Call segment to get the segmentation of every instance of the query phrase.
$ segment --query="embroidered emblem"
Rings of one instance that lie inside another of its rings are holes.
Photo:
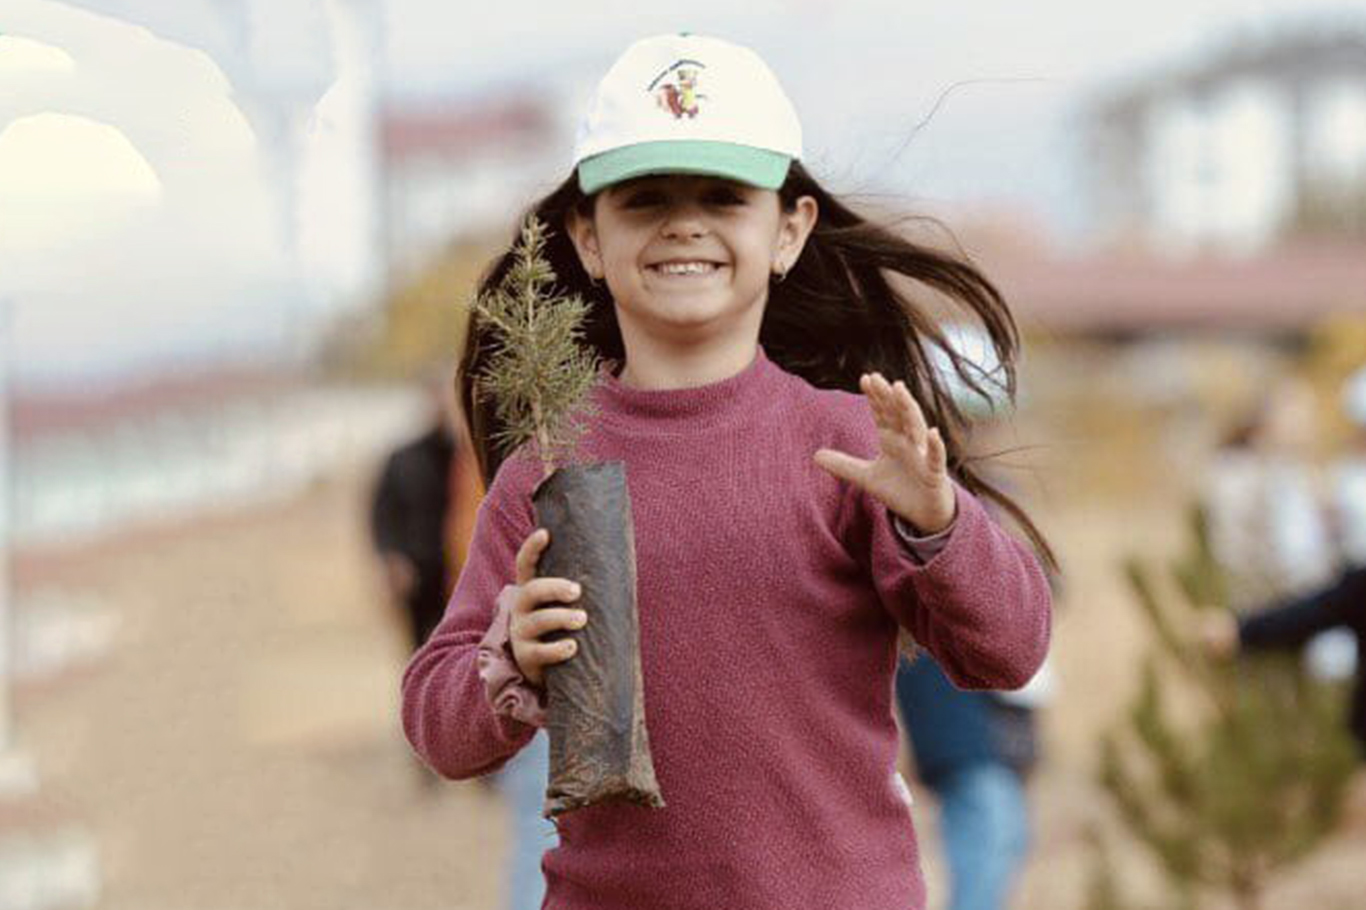
[[[706,100],[706,96],[697,92],[697,83],[700,70],[706,67],[699,62],[690,60],[678,60],[649,84],[648,91],[653,93],[660,108],[667,111],[676,119],[695,118],[700,110],[700,102]]]

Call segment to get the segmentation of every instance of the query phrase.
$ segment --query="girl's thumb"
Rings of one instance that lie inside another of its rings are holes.
[[[863,486],[863,481],[872,463],[838,451],[829,449],[820,449],[813,456],[816,464],[837,478]]]

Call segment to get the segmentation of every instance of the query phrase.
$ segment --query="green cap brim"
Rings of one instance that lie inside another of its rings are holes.
[[[788,173],[791,157],[782,153],[724,142],[693,140],[642,142],[583,159],[578,166],[579,185],[583,193],[590,195],[616,183],[642,176],[658,174],[693,174],[720,177],[762,188],[775,190],[781,187]]]

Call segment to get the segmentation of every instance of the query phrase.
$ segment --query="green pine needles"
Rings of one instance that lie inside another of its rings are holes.
[[[1227,609],[1225,577],[1210,550],[1206,518],[1197,507],[1190,512],[1191,546],[1165,573],[1135,559],[1126,566],[1129,584],[1153,634],[1154,644],[1144,663],[1141,685],[1124,718],[1102,741],[1098,779],[1114,801],[1129,832],[1152,851],[1174,892],[1168,907],[1196,908],[1212,893],[1222,894],[1241,910],[1258,910],[1273,875],[1312,851],[1334,832],[1342,809],[1347,782],[1356,765],[1355,748],[1343,721],[1342,690],[1309,679],[1293,655],[1247,652],[1236,661],[1217,660],[1195,644],[1187,631],[1196,627],[1201,608]],[[1093,892],[1092,907],[1121,907],[1112,897]]]
[[[557,278],[544,254],[546,227],[533,215],[525,223],[514,251],[514,263],[496,289],[477,298],[472,305],[473,317],[489,329],[494,348],[487,367],[476,378],[476,395],[493,402],[500,429],[491,435],[494,443],[507,453],[527,442],[533,442],[547,477],[560,465],[573,458],[587,421],[598,412],[588,395],[598,379],[600,365],[596,354],[580,344],[591,306],[578,295],[549,296]]]

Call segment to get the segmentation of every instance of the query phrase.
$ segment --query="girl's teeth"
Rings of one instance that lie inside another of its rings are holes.
[[[715,267],[713,263],[699,262],[690,262],[686,263],[663,263],[656,267],[665,274],[699,274],[712,271]]]

